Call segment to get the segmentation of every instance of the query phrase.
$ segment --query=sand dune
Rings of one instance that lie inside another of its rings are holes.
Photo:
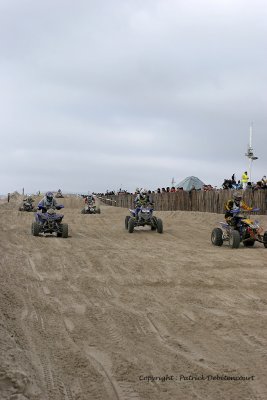
[[[164,234],[140,228],[130,235],[124,228],[124,219],[128,210],[101,205],[101,215],[81,215],[82,200],[73,197],[57,200],[65,204],[64,219],[69,225],[69,239],[31,236],[32,214],[17,211],[18,199],[0,205],[0,398],[18,400],[120,400],[221,399],[225,400],[266,399],[267,324],[266,249],[258,243],[252,248],[231,249],[225,244],[220,249],[211,245],[210,234],[213,227],[224,217],[220,215],[191,212],[157,212],[164,222]],[[267,229],[267,216],[260,216],[262,222]]]

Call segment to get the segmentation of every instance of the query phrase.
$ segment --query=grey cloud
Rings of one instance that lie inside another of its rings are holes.
[[[74,3],[70,1],[44,2],[0,2],[0,83],[1,87],[0,104],[2,115],[0,126],[2,151],[0,165],[4,171],[2,192],[9,191],[9,182],[19,186],[24,179],[30,187],[39,187],[42,181],[47,188],[50,182],[56,185],[58,179],[68,187],[82,187],[87,178],[87,170],[97,166],[95,178],[90,178],[96,190],[103,190],[108,186],[131,185],[140,186],[138,182],[144,180],[144,186],[166,186],[173,175],[177,181],[188,175],[199,175],[202,180],[219,185],[225,177],[242,173],[248,166],[244,155],[248,141],[250,120],[254,121],[253,145],[259,158],[253,165],[253,175],[260,177],[267,173],[264,158],[266,143],[266,54],[264,50],[267,26],[267,7],[263,1],[215,4],[211,1],[203,1],[201,8],[196,1],[80,1]],[[11,160],[12,165],[7,172],[4,165]],[[42,162],[43,158],[47,160],[45,170]]]

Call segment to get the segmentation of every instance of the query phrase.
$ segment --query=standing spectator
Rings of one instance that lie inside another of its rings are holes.
[[[246,189],[251,190],[253,190],[253,186],[251,182],[248,182],[246,186]]]
[[[256,184],[253,189],[254,190],[262,189],[262,181],[257,181]]]
[[[230,179],[224,179],[224,181],[222,185],[222,188],[227,190],[228,189],[232,189],[232,180]]]
[[[8,198],[7,196],[8,203],[10,200],[10,193],[8,193]]]
[[[236,188],[236,183],[235,174],[233,174],[231,178],[231,183],[233,188]]]
[[[242,189],[241,181],[239,179],[236,185],[236,188],[237,190]]]
[[[249,179],[249,178],[246,170],[242,175],[242,179],[241,180],[243,189],[245,190],[247,186]]]
[[[267,184],[267,179],[265,175],[263,176],[261,181],[263,186],[266,186]]]

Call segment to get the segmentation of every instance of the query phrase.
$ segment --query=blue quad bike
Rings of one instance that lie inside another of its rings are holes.
[[[129,215],[125,217],[125,229],[127,229],[129,233],[133,233],[135,227],[143,226],[141,227],[143,227],[147,225],[151,227],[151,230],[157,230],[158,233],[163,233],[163,224],[161,219],[154,216],[153,213],[153,209],[151,205],[145,205],[147,206],[143,206],[136,208],[138,209],[129,209],[130,213],[130,217]]]
[[[57,237],[68,238],[68,224],[62,222],[63,217],[64,219],[64,214],[57,214],[56,209],[58,210],[64,208],[63,204],[58,206],[47,209],[44,207],[38,207],[43,211],[35,213],[35,220],[32,224],[31,232],[33,236],[39,236],[40,233],[45,234],[53,234],[55,233]]]

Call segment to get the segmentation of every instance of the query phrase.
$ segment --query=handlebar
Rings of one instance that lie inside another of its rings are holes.
[[[260,208],[254,208],[250,210],[238,209],[230,210],[230,213],[235,214],[241,213],[241,212],[245,213],[256,212],[260,211]]]
[[[241,212],[243,210],[239,209],[233,209],[235,210],[230,210],[230,213],[235,214],[237,214]]]
[[[59,205],[51,207],[48,207],[48,208],[44,206],[40,205],[39,204],[37,208],[40,210],[47,210],[49,208],[60,210],[60,209],[64,208],[64,205]]]

